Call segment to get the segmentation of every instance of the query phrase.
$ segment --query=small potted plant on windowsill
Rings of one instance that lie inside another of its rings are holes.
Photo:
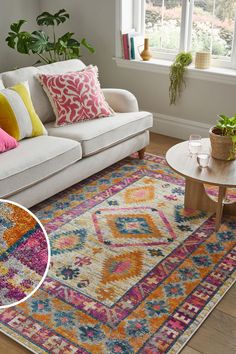
[[[210,134],[210,138],[212,150],[212,157],[222,160],[234,160],[236,157],[236,115],[229,117],[222,114],[218,116],[219,120],[217,121],[217,125],[211,128],[209,134]]]

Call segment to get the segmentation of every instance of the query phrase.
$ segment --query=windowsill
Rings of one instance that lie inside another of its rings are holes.
[[[186,78],[192,78],[209,81],[218,82],[227,84],[236,85],[236,70],[226,68],[212,67],[208,69],[197,69],[192,65],[186,69]],[[153,59],[149,61],[133,60],[127,60],[120,58],[114,58],[115,61],[118,67],[120,67],[139,70],[158,73],[163,74],[169,74],[169,70],[172,62],[165,60],[157,59]]]

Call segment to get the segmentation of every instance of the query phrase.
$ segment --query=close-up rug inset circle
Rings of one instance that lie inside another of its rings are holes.
[[[50,248],[47,235],[43,227],[37,218],[29,211],[23,207],[15,203],[8,201],[0,200],[0,308],[5,307],[13,306],[29,298],[41,285],[47,273],[50,260]]]

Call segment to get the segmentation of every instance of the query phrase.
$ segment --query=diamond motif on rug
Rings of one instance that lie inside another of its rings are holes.
[[[155,190],[154,186],[150,185],[148,186],[133,188],[131,188],[127,190],[124,197],[127,204],[133,203],[146,202],[154,199],[155,195]]]
[[[120,237],[120,235],[128,235],[129,237],[132,235],[139,235],[140,237],[144,237],[148,234],[152,233],[153,228],[150,227],[152,223],[152,221],[148,215],[140,215],[135,217],[129,216],[123,217],[119,217],[115,220],[115,224],[117,229],[119,232],[113,235]],[[158,237],[160,233],[159,230],[156,230],[158,235]]]
[[[138,251],[130,252],[120,255],[106,259],[103,265],[102,278],[102,283],[107,283],[115,281],[121,281],[126,280],[132,277],[139,276],[142,271],[142,265],[143,261],[142,253]]]
[[[152,246],[156,245],[167,244],[176,238],[175,234],[163,212],[154,208],[144,207],[137,207],[135,208],[120,208],[100,209],[93,214],[93,220],[99,241],[111,247],[122,247],[147,246]]]
[[[51,251],[53,255],[60,254],[64,254],[65,252],[69,252],[73,250],[78,250],[82,248],[86,237],[87,233],[85,229],[79,229],[77,230],[73,230],[66,232],[61,233],[57,233],[51,241],[53,246]]]
[[[165,292],[167,297],[174,298],[176,298],[180,296],[184,295],[184,290],[182,285],[178,283],[172,283],[164,286]]]

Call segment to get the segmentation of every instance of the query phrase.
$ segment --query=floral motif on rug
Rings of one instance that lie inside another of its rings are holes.
[[[138,160],[135,155],[120,162],[35,207],[34,211],[44,225],[49,235],[52,251],[52,262],[48,276],[41,287],[34,296],[16,307],[0,312],[0,329],[36,353],[122,353],[126,354],[137,353],[177,353],[234,282],[236,258],[236,221],[226,217],[218,233],[214,231],[214,216],[200,211],[185,210],[183,205],[184,191],[184,180],[170,169],[163,158],[147,154],[144,161]]]
[[[46,239],[43,231],[41,227],[37,222],[28,212],[14,204],[0,201],[0,306],[5,306],[10,305],[26,298],[39,284],[46,270],[48,261],[48,248]]]

